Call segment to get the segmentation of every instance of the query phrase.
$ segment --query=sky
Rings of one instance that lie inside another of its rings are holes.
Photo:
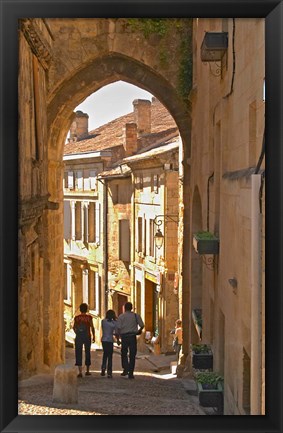
[[[122,81],[119,81],[103,87],[85,99],[85,101],[76,107],[75,111],[80,110],[89,115],[89,131],[90,131],[116,118],[129,113],[133,111],[133,107],[132,103],[134,99],[150,99],[154,96],[143,89]]]

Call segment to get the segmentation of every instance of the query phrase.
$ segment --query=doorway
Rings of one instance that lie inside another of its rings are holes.
[[[128,300],[127,296],[119,294],[118,293],[117,300],[117,313],[116,311],[117,316],[118,316],[124,312],[123,307],[127,301]]]
[[[148,279],[145,279],[145,327],[146,331],[150,331],[152,336],[158,335],[159,331],[159,312],[158,293],[156,289],[156,284]]]

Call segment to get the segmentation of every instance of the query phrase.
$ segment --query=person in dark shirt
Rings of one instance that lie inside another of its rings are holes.
[[[73,328],[76,335],[75,342],[75,356],[76,360],[75,365],[78,366],[79,374],[78,372],[78,377],[82,378],[82,351],[84,346],[85,350],[85,354],[86,376],[91,375],[90,371],[89,371],[91,363],[91,339],[94,343],[95,339],[95,332],[91,315],[87,313],[88,309],[88,305],[86,303],[82,303],[79,308],[80,310],[80,314],[76,316],[75,315]]]

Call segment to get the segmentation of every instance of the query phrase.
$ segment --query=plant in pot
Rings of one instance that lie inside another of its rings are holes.
[[[198,369],[213,369],[213,356],[210,345],[205,344],[193,344],[191,345],[192,355],[192,362],[193,368]]]
[[[220,414],[223,413],[223,377],[215,372],[211,372],[207,371],[205,372],[198,372],[195,374],[195,378],[198,388],[199,404],[204,407],[210,407],[217,408],[217,412]]]
[[[195,251],[199,254],[218,254],[219,252],[219,239],[215,235],[208,231],[200,231],[198,232],[193,234],[193,244]]]

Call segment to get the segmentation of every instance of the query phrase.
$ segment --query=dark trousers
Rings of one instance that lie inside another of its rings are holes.
[[[106,370],[107,367],[107,374],[108,373],[112,374],[112,367],[113,349],[113,342],[110,342],[102,341],[103,353],[102,364],[101,369],[102,369]]]
[[[83,345],[85,349],[85,365],[87,366],[91,365],[91,351],[90,353],[91,345],[91,338],[88,336],[79,336],[77,335],[75,339],[75,355],[76,361],[75,365],[80,366],[82,366],[82,357]]]
[[[136,335],[122,335],[121,338],[122,342],[121,351],[121,358],[122,366],[123,370],[131,374],[133,374],[135,366],[135,359],[137,351],[137,342]]]

